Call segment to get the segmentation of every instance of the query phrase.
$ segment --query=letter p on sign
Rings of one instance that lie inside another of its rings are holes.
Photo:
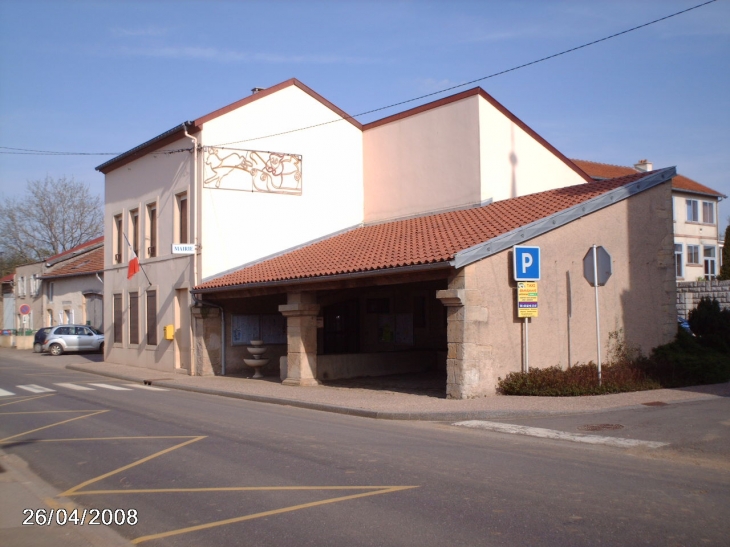
[[[515,281],[540,281],[540,248],[529,246],[513,246],[513,272]]]

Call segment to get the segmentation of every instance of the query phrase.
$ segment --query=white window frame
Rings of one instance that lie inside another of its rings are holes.
[[[684,278],[683,248],[683,244],[674,244],[675,264],[675,273],[677,278]]]
[[[686,199],[686,208],[687,222],[699,222],[699,204],[698,200],[692,199]]]
[[[715,246],[703,246],[703,257],[702,255],[704,270],[704,274],[707,279],[714,279],[717,275],[717,252]],[[711,256],[708,256],[708,251],[711,251]]]
[[[691,245],[687,244],[687,265],[700,265],[700,245]],[[693,256],[696,257],[696,261],[691,261]]]
[[[715,204],[712,202],[702,201],[702,222],[706,224],[715,224]]]

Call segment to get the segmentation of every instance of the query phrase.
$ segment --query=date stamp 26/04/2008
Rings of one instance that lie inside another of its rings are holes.
[[[88,525],[121,526],[126,525],[133,526],[138,523],[138,513],[136,509],[80,509],[76,508],[70,511],[63,509],[48,509],[42,508],[38,509],[26,508],[22,512],[25,517],[21,525],[49,526],[53,523],[60,526],[71,525],[83,526]]]

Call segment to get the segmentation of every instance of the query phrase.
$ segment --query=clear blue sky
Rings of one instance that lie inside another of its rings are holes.
[[[82,152],[122,152],[186,120],[193,119],[250,94],[251,87],[267,87],[294,76],[346,111],[355,114],[485,76],[629,28],[695,5],[702,0],[623,1],[339,2],[128,1],[108,2],[1,0],[0,5],[0,146],[44,150]],[[721,1],[629,34],[478,84],[569,157],[626,165],[647,157],[657,167],[677,165],[679,172],[730,196],[730,0]],[[93,169],[109,156],[0,155],[0,197],[21,195],[27,180],[67,175],[89,184],[94,192],[103,192],[103,176]],[[366,122],[428,101],[421,101],[359,119]],[[730,199],[721,205],[722,226],[730,214]]]

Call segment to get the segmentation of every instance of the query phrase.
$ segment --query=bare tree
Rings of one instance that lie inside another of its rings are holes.
[[[47,176],[44,180],[29,181],[26,195],[20,199],[8,198],[0,206],[0,242],[5,252],[10,256],[21,257],[27,262],[39,261],[72,248],[89,240],[100,236],[103,232],[103,204],[100,196],[91,194],[88,186],[71,178],[62,177],[55,179]]]

